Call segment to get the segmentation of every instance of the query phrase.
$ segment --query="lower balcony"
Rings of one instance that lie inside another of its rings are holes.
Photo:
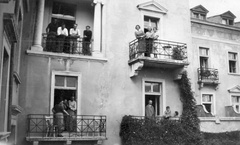
[[[34,145],[41,141],[41,142],[46,141],[44,142],[59,141],[67,142],[67,144],[71,144],[71,142],[90,141],[97,142],[97,144],[102,144],[103,140],[106,140],[106,116],[87,115],[65,116],[57,116],[46,114],[30,114],[27,118],[28,127],[26,140],[32,142],[33,142]]]
[[[143,66],[162,68],[178,69],[188,65],[189,64],[187,60],[187,46],[185,43],[175,42],[163,40],[151,40],[139,39],[135,39],[129,43],[129,60],[128,62],[131,67],[131,72],[130,77],[138,75],[138,71],[142,69]]]
[[[218,71],[217,69],[209,68],[198,68],[198,77],[199,89],[200,89],[205,85],[211,85],[215,87],[215,89],[218,89],[219,82],[219,78]]]

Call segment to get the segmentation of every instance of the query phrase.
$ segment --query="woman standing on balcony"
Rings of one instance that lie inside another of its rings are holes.
[[[158,48],[158,41],[159,35],[158,31],[156,27],[154,27],[153,30],[153,40],[154,38],[153,44],[153,48],[152,52],[154,53],[154,57],[157,58],[158,53],[157,55],[158,51],[159,53]]]
[[[154,34],[151,27],[150,26],[147,33],[146,31],[146,40],[145,38],[146,42],[146,51],[145,56],[150,57],[151,52],[152,54],[153,43],[154,37],[153,39],[154,35]]]
[[[140,54],[140,55],[144,53],[146,51],[145,47],[146,49],[145,45],[145,41],[144,37],[145,39],[145,34],[139,25],[136,25],[135,27],[136,31],[135,32],[135,36],[138,40],[138,44],[136,48],[136,51],[138,51],[133,54],[135,55],[136,54]]]

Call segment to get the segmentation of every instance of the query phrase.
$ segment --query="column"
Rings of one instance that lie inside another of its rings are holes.
[[[38,8],[35,26],[34,31],[33,46],[32,44],[31,50],[38,51],[43,51],[43,49],[41,45],[42,39],[42,30],[43,24],[44,10],[45,0],[38,0]]]
[[[100,56],[101,54],[101,20],[102,14],[101,7],[102,1],[100,0],[94,0],[95,5],[94,12],[94,24],[93,31],[94,31],[93,35],[94,41],[93,40],[94,45],[93,50],[93,56]]]

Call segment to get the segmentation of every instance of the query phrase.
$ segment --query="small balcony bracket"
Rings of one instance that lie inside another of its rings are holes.
[[[138,75],[139,71],[141,71],[144,65],[144,61],[140,61],[136,62],[130,65],[130,77],[133,77]]]
[[[178,81],[181,80],[183,72],[187,70],[185,69],[188,67],[184,66],[186,67],[179,68],[175,70],[174,77],[174,81]]]
[[[214,86],[215,90],[218,90],[219,86],[220,83],[218,82],[213,82],[215,81],[211,82],[198,81],[199,86],[199,90],[201,90],[204,86],[205,85],[210,85]]]

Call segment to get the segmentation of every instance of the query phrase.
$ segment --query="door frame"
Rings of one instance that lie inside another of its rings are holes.
[[[54,106],[54,98],[55,82],[55,77],[56,75],[65,76],[70,76],[77,77],[77,88],[76,92],[77,104],[77,115],[81,115],[81,98],[82,98],[81,96],[82,92],[81,88],[82,88],[81,82],[82,74],[78,72],[62,71],[57,71],[53,70],[52,72],[51,79],[51,90],[50,103],[49,114],[54,114],[52,113],[52,109]]]
[[[142,81],[142,109],[143,107],[142,112],[142,116],[145,116],[145,106],[146,108],[145,103],[145,82],[159,83],[161,84],[160,91],[161,95],[160,93],[160,99],[159,98],[160,102],[160,106],[159,110],[160,108],[159,114],[160,112],[160,116],[162,116],[164,111],[163,110],[165,109],[166,105],[166,97],[165,84],[165,80],[163,79],[147,78],[143,78]],[[158,95],[159,95],[159,94],[155,94]]]

